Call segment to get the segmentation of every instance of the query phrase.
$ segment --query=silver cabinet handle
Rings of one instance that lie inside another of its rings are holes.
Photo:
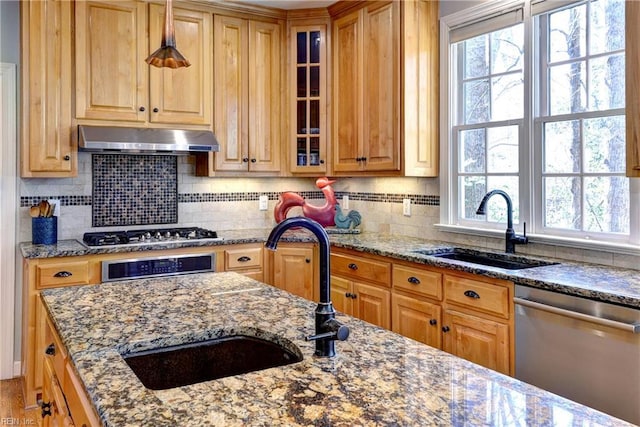
[[[607,326],[629,332],[636,334],[640,332],[640,323],[631,324],[603,318],[597,317],[582,313],[564,309],[518,297],[514,297],[514,303],[527,307],[542,310],[547,312],[572,318],[586,321],[605,326]]]

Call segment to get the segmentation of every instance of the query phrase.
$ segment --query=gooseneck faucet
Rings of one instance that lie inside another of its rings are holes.
[[[320,300],[315,311],[315,335],[306,337],[306,340],[316,340],[315,356],[330,357],[335,356],[335,340],[346,340],[349,334],[349,328],[335,319],[336,312],[330,299],[330,245],[328,236],[325,229],[316,221],[303,217],[293,217],[284,220],[275,227],[271,232],[265,245],[270,250],[276,250],[278,241],[284,232],[290,228],[299,227],[305,228],[312,232],[317,238],[319,243],[320,281]]]
[[[524,244],[528,243],[528,239],[526,235],[526,223],[524,223],[524,235],[517,235],[513,228],[513,211],[511,198],[505,191],[497,189],[485,194],[476,212],[479,215],[486,215],[486,204],[491,197],[497,194],[503,196],[506,202],[507,208],[507,224],[505,246],[505,253],[515,253],[515,244]]]

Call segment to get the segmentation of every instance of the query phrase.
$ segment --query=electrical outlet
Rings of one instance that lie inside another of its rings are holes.
[[[406,216],[411,216],[411,199],[403,199],[403,215]]]
[[[266,195],[263,195],[259,196],[259,210],[262,211],[266,211],[268,208],[268,196]]]
[[[48,199],[48,203],[53,206],[53,216],[60,216],[61,208],[61,204],[59,199]]]
[[[342,198],[341,208],[347,210],[349,209],[349,197],[348,195],[344,195]]]

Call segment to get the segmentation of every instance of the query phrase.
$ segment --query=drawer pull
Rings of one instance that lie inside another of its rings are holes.
[[[71,272],[67,271],[60,271],[56,273],[55,272],[54,277],[59,278],[64,278],[71,277],[73,274]]]
[[[471,298],[478,299],[480,298],[480,295],[474,291],[472,290],[468,290],[464,292],[464,295]]]
[[[419,285],[421,283],[419,279],[416,277],[412,276],[407,279],[408,282],[415,285]]]
[[[47,417],[45,416],[50,416],[52,415],[51,410],[51,402],[42,402],[41,405],[41,414],[42,418]]]
[[[433,326],[437,325],[437,320],[435,319],[430,319],[429,324]]]
[[[358,270],[358,268],[357,264],[353,263],[349,263],[351,264],[348,264],[348,268],[352,270]]]
[[[45,349],[45,354],[52,356],[55,355],[56,351],[55,349],[55,345],[56,344],[52,343]]]
[[[237,259],[238,262],[246,262],[251,261],[251,258],[247,256],[242,256]]]

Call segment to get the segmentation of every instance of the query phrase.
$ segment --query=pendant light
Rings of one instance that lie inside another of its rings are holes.
[[[188,67],[191,65],[189,61],[182,56],[176,48],[175,37],[175,32],[173,20],[172,0],[166,0],[165,11],[165,20],[162,38],[161,47],[151,54],[146,60],[147,64],[159,67],[167,67],[171,68]]]

